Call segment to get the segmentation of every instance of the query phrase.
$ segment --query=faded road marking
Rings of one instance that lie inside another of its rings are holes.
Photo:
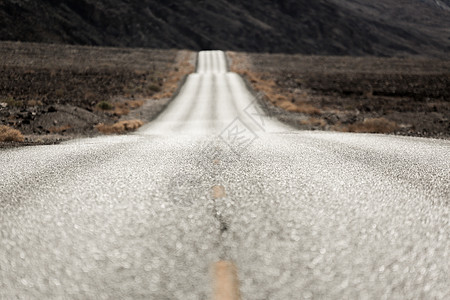
[[[240,300],[239,282],[237,274],[237,268],[232,262],[228,261],[219,261],[214,264],[213,268],[214,284],[214,293],[213,300]]]
[[[213,198],[216,199],[227,197],[226,196],[225,188],[224,187],[220,185],[217,185],[212,188]]]

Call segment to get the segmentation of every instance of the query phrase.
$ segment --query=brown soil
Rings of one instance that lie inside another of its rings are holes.
[[[195,53],[187,51],[111,48],[0,42],[0,125],[5,125],[21,131],[26,136],[22,145],[54,143],[76,137],[99,135],[98,124],[111,126],[124,120],[139,119],[144,122],[150,121],[165,107],[185,75],[191,73],[194,69]],[[1,146],[9,146],[2,142]]]
[[[232,61],[232,70],[243,75],[251,86],[260,96],[267,111],[285,122],[303,129],[336,130],[341,131],[391,133],[405,135],[440,138],[450,138],[450,61],[415,57],[404,58],[344,57],[263,54],[247,54],[230,52],[229,56]]]

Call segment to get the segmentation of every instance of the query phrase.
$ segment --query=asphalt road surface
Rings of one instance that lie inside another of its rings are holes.
[[[197,73],[190,75],[179,95],[156,120],[133,135],[74,140],[59,145],[0,149],[0,299],[227,299],[222,290],[227,285],[217,266],[229,266],[228,275],[236,279],[228,282],[243,299],[450,299],[450,231],[449,220],[450,180],[450,141],[382,135],[297,131],[265,116],[238,75],[227,72],[224,52],[213,51],[199,53]]]

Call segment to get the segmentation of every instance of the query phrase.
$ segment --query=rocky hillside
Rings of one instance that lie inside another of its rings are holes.
[[[244,1],[234,0],[167,0],[163,1],[149,0],[134,1],[120,0],[0,0],[0,40],[11,40],[92,45],[162,48],[221,49],[255,52],[276,52],[335,55],[374,55],[385,56],[415,54],[444,57],[450,51],[450,0],[314,0],[248,0]]]

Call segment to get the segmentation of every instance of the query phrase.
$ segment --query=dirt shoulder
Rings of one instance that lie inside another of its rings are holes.
[[[450,139],[450,60],[442,60],[416,57],[404,58],[344,57],[267,54],[249,54],[229,52],[232,71],[241,74],[258,94],[268,113],[287,123],[302,129],[313,130],[329,130],[353,132],[388,133],[393,134]]]
[[[130,122],[138,119],[143,124],[155,118],[169,102],[185,75],[195,71],[195,53],[188,51],[93,47],[23,43],[0,42],[0,125],[20,131],[22,135],[12,141],[0,142],[0,147],[23,145],[50,144],[78,137],[94,136],[100,134],[121,133],[135,129],[136,125],[140,122]],[[107,129],[120,122],[123,126],[113,132]]]

